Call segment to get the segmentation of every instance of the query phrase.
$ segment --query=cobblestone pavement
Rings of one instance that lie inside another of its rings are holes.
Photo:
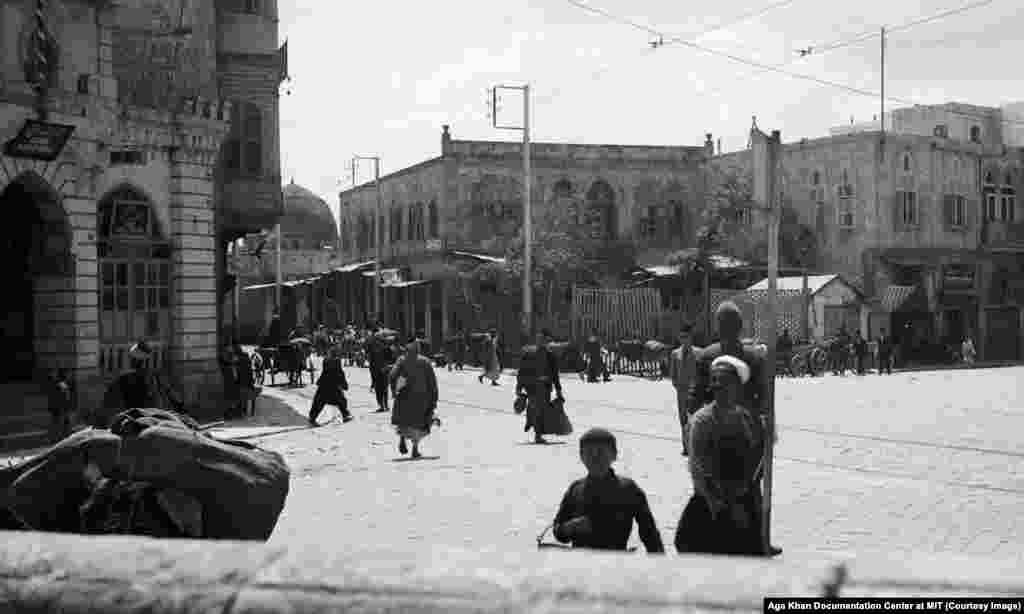
[[[338,419],[318,429],[302,428],[294,412],[307,412],[314,389],[268,389],[259,416],[269,411],[274,426],[237,425],[221,431],[232,437],[277,432],[257,439],[261,444],[284,453],[293,470],[292,492],[272,541],[285,542],[304,532],[334,547],[419,543],[516,549],[533,548],[535,536],[551,521],[565,487],[583,472],[577,453],[577,438],[588,426],[603,425],[619,435],[619,473],[635,478],[647,492],[666,545],[670,547],[677,519],[692,489],[680,447],[674,392],[669,383],[618,377],[612,383],[587,384],[567,375],[564,379],[567,408],[577,432],[556,445],[536,446],[522,429],[523,419],[512,413],[513,376],[507,374],[499,388],[477,383],[478,369],[454,374],[438,368],[443,426],[422,444],[425,460],[401,460],[387,414],[374,414],[366,370],[349,367],[350,405],[358,419],[344,425]],[[773,539],[787,554],[913,550],[1017,558],[1024,547],[1024,367],[933,372],[780,380],[777,387],[779,440],[776,450]]]

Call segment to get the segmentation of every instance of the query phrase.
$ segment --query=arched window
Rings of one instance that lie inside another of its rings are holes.
[[[431,238],[440,238],[439,225],[439,216],[436,201],[432,200],[428,206],[428,214],[429,234]]]
[[[911,170],[912,162],[910,154],[904,154],[902,160],[902,164],[904,173],[909,173]]]
[[[811,176],[811,202],[820,203],[824,202],[824,188],[822,185],[822,176],[820,170],[814,170]]]
[[[981,128],[978,126],[972,126],[970,129],[970,141],[976,143],[981,143]]]
[[[262,175],[263,167],[263,123],[262,111],[257,105],[247,102],[237,102],[232,105],[232,118],[229,136],[225,146],[224,164],[230,174],[253,177]]]
[[[98,208],[98,248],[100,276],[100,340],[107,343],[126,343],[142,338],[152,342],[169,341],[171,331],[170,298],[171,249],[147,197],[131,187],[123,187],[113,191],[100,200]]]
[[[984,211],[986,220],[993,221],[997,219],[998,209],[998,199],[997,188],[995,185],[994,175],[992,171],[987,171],[984,178],[983,192],[985,200]]]

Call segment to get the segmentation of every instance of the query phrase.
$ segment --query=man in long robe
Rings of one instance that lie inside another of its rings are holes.
[[[557,393],[557,399],[564,401],[559,375],[558,360],[548,347],[552,339],[550,331],[544,329],[537,335],[536,344],[524,346],[517,378],[516,393],[528,397],[525,431],[534,430],[534,443],[545,444],[544,434],[557,434],[557,409],[552,405],[551,394],[553,390]]]
[[[690,417],[715,398],[711,386],[711,365],[715,359],[723,355],[732,356],[743,361],[750,369],[749,379],[743,384],[740,404],[751,413],[755,428],[762,430],[762,419],[767,413],[767,400],[764,396],[765,388],[764,360],[758,353],[742,344],[740,337],[744,325],[740,309],[731,300],[721,303],[716,312],[716,318],[720,340],[697,353],[695,372],[689,395],[688,412]],[[756,499],[756,523],[760,526],[761,522],[763,493],[760,486],[753,492]],[[780,549],[770,544],[763,544],[765,555],[772,556],[782,553]],[[754,437],[763,446],[769,433],[757,432]],[[756,481],[760,482],[760,475]]]
[[[407,344],[404,356],[396,362],[389,375],[389,381],[394,392],[394,409],[392,415],[392,422],[399,437],[399,452],[404,455],[407,451],[406,440],[412,440],[411,458],[421,458],[419,442],[429,434],[432,426],[439,423],[434,419],[439,396],[436,375],[432,364],[429,359],[421,355],[419,342],[414,338]]]
[[[603,347],[596,327],[594,327],[584,345],[584,352],[587,357],[587,381],[595,384],[600,376],[606,383],[611,380],[607,367],[604,362],[602,353]]]

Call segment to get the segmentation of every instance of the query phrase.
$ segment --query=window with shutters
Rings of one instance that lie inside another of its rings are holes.
[[[948,194],[943,197],[944,216],[946,226],[951,229],[962,229],[967,227],[967,201],[965,196],[952,194]]]
[[[658,214],[657,206],[651,205],[646,208],[646,215],[640,220],[640,232],[642,237],[646,239],[654,239],[657,234],[658,226],[657,222]]]
[[[97,248],[99,259],[100,337],[103,342],[128,342],[143,338],[158,341],[168,340],[171,332],[170,295],[171,250],[159,227],[147,198],[139,192],[129,187],[123,187],[112,192],[101,200],[98,208],[99,222]]]
[[[824,202],[824,188],[822,184],[822,176],[820,170],[815,170],[811,176],[811,184],[810,199],[812,202],[820,204]]]
[[[983,188],[982,189],[984,197],[984,216],[987,221],[994,221],[998,219],[998,212],[999,196],[994,181],[994,175],[989,171],[985,176]]]
[[[439,216],[436,201],[432,200],[428,206],[428,230],[430,238],[440,238],[439,225]]]
[[[229,137],[224,146],[224,164],[229,173],[235,176],[257,177],[262,175],[263,167],[263,121],[262,112],[258,106],[252,103],[244,102],[237,102],[232,105],[232,122]]]
[[[898,220],[901,226],[905,228],[918,227],[920,220],[916,192],[910,191],[897,191]]]
[[[1013,186],[1013,178],[1011,174],[1007,173],[1000,191],[999,221],[1008,222],[1015,222],[1015,208],[1016,204],[1015,189]]]

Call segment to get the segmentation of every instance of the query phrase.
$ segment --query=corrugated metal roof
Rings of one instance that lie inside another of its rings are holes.
[[[889,285],[886,289],[881,298],[881,305],[883,309],[889,312],[893,312],[897,311],[911,298],[918,288],[916,285]]]
[[[364,261],[366,262],[353,263],[339,267],[335,268],[334,271],[339,272],[345,273],[354,272],[366,267],[371,266],[376,264],[376,260]]]
[[[400,268],[385,268],[381,270],[381,277],[387,277],[390,275],[398,275]],[[368,277],[376,277],[376,271],[364,271],[361,275]]]
[[[431,280],[412,280],[406,281],[394,282],[382,284],[382,287],[397,288],[404,288],[426,284],[431,282]]]
[[[469,258],[487,262],[497,263],[501,264],[506,262],[506,258],[492,256],[488,255],[462,251],[452,251],[451,254],[457,256]]]
[[[842,281],[839,275],[835,274],[827,275],[813,275],[807,277],[809,293],[813,295],[819,291],[834,280],[838,278]],[[784,291],[803,291],[803,276],[777,277],[777,290]],[[768,280],[766,278],[747,288],[748,291],[764,290],[768,290]]]

